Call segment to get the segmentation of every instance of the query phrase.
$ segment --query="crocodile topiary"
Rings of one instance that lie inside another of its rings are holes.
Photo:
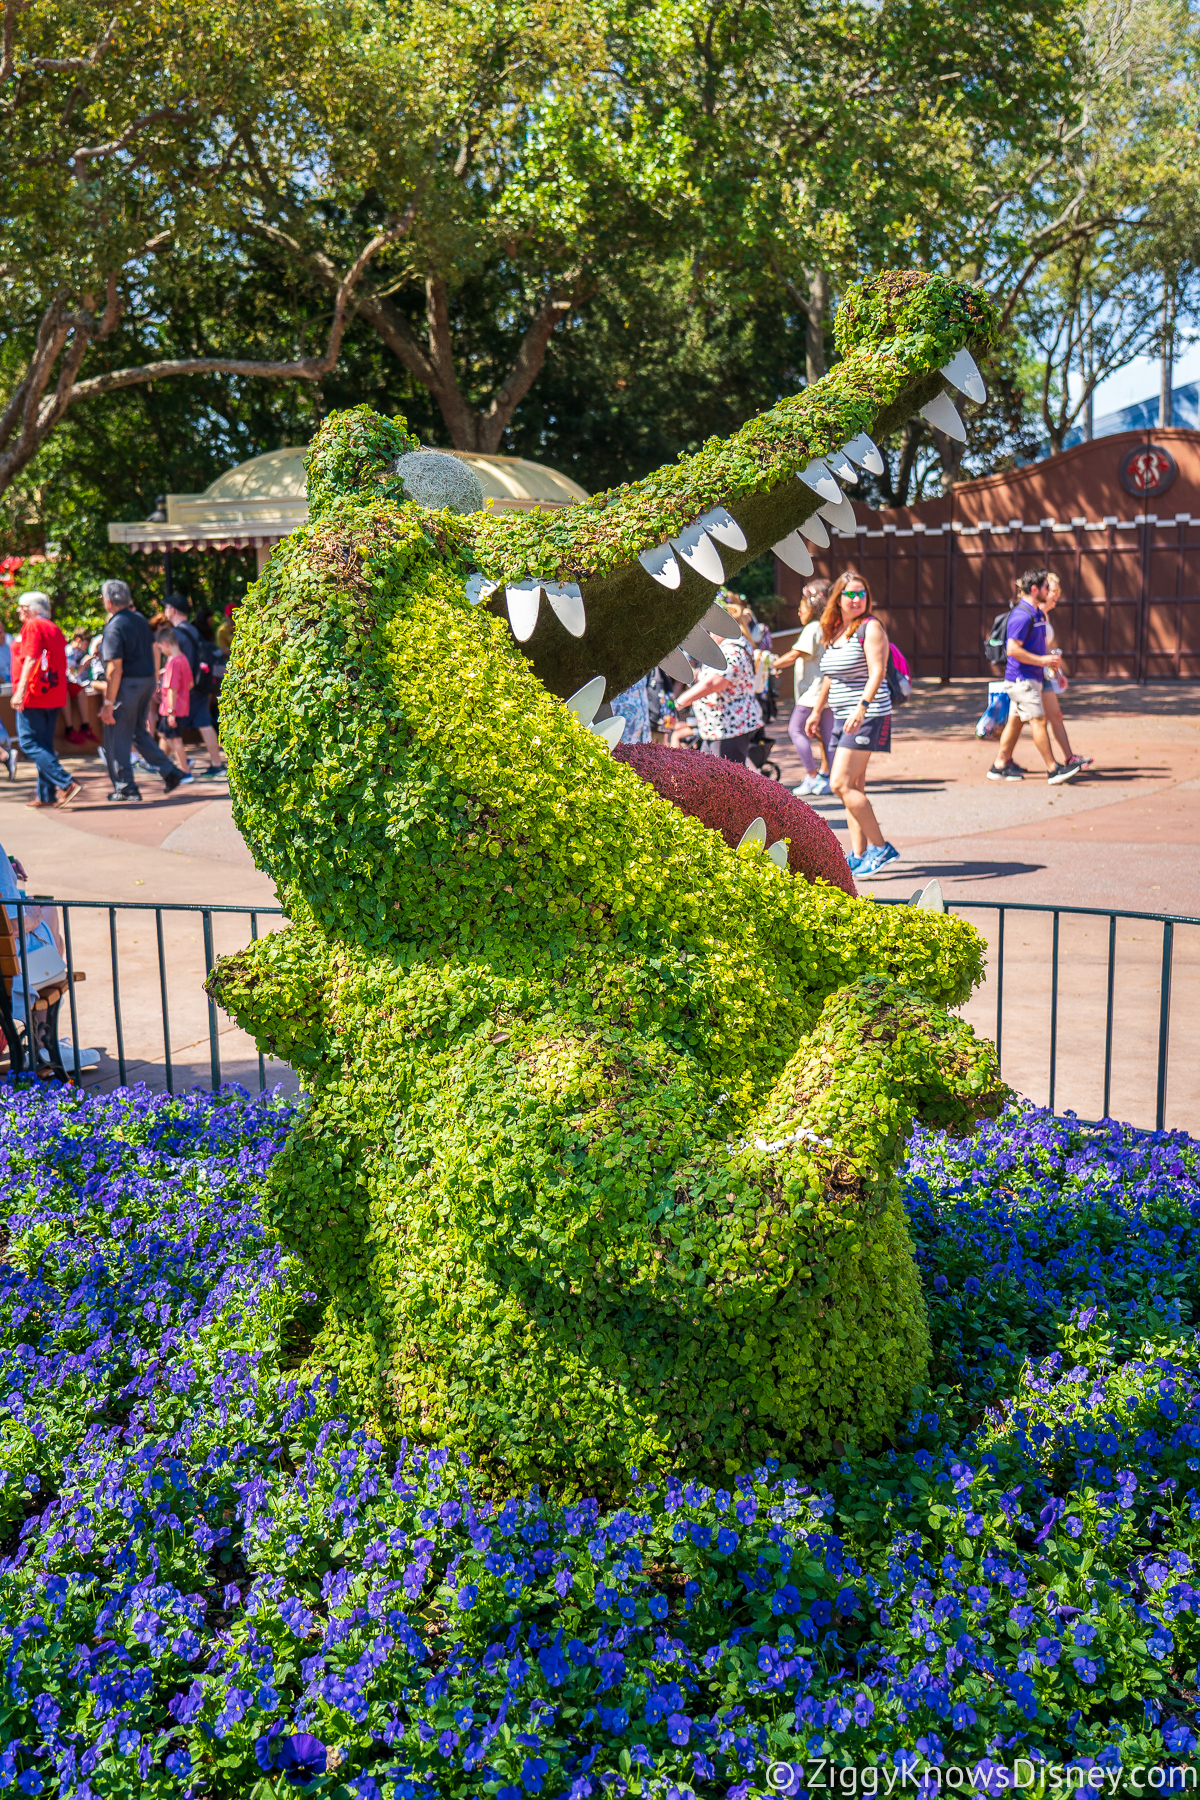
[[[278,546],[242,612],[221,706],[237,824],[277,886],[291,926],[219,964],[210,988],[226,1010],[299,1071],[312,1098],[270,1175],[269,1218],[329,1296],[320,1348],[382,1426],[461,1447],[511,1481],[551,1475],[562,1485],[619,1485],[631,1463],[720,1471],[884,1436],[925,1371],[928,1332],[895,1172],[913,1118],[964,1127],[1003,1098],[991,1051],[943,1009],[961,1004],[981,973],[981,940],[967,924],[943,914],[878,905],[780,871],[758,845],[737,852],[611,757],[599,703],[693,637],[721,577],[781,538],[793,561],[824,528],[813,507],[842,508],[835,476],[918,406],[943,407],[941,365],[967,383],[992,327],[987,302],[970,288],[924,276],[870,282],[843,301],[837,327],[841,360],[826,378],[670,469],[558,513],[518,516],[429,509],[406,497],[401,462],[415,447],[404,426],[361,407],[326,420],[309,455],[310,523]]]

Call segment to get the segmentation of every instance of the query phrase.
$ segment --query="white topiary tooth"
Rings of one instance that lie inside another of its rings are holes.
[[[797,527],[797,531],[819,547],[824,548],[828,547],[830,540],[828,530],[819,516],[815,513]]]
[[[952,439],[966,443],[966,431],[962,421],[949,396],[943,393],[920,409],[920,415],[933,427]]]
[[[700,621],[701,626],[718,638],[740,635],[738,629],[731,616],[719,602],[714,602]]]
[[[826,459],[830,468],[840,481],[850,484],[856,484],[858,480],[858,474],[851,461],[843,452],[839,451],[830,456]]]
[[[788,846],[783,840],[779,840],[767,846],[767,856],[780,870],[786,870],[788,866]]]
[[[687,660],[681,648],[676,648],[660,659],[659,665],[672,679],[681,681],[690,687],[695,679],[693,667]]]
[[[724,507],[717,507],[705,514],[695,523],[719,543],[736,552],[747,551],[748,542],[740,525]]]
[[[836,503],[842,498],[841,491],[828,466],[822,459],[818,458],[810,462],[804,470],[800,471],[799,478],[825,501]]]
[[[739,850],[753,844],[761,844],[765,849],[767,838],[767,831],[765,821],[761,816],[754,819],[746,829],[736,848]]]
[[[978,367],[969,352],[964,347],[941,371],[944,377],[970,399],[979,403],[986,400],[986,387]]]
[[[500,584],[484,577],[479,573],[475,573],[468,577],[464,585],[467,597],[471,605],[475,606],[480,604],[496,591]]]
[[[792,570],[804,577],[813,575],[814,565],[811,557],[797,531],[772,546],[774,553]]]
[[[718,642],[701,626],[696,626],[684,640],[681,647],[693,660],[711,668],[728,667],[725,653]]]
[[[574,712],[583,725],[590,727],[604,698],[606,683],[605,676],[597,675],[589,680],[584,686],[569,697],[564,703],[568,709]]]
[[[505,591],[507,608],[514,636],[521,642],[527,641],[537,625],[542,587],[540,582],[508,583]]]
[[[934,878],[921,890],[912,896],[909,904],[923,910],[945,912],[943,891],[938,880]]]
[[[870,437],[865,432],[859,434],[843,447],[846,455],[873,474],[880,475],[884,472],[885,464],[881,453]]]
[[[827,503],[818,509],[822,517],[844,532],[853,533],[857,530],[857,523],[852,505],[848,500],[844,499],[836,505]]]
[[[602,739],[610,752],[621,742],[624,730],[625,721],[622,717],[615,715],[590,727],[591,731]]]
[[[577,583],[544,582],[543,588],[549,604],[562,625],[573,637],[582,638],[586,629],[586,616],[580,588]]]
[[[638,562],[656,582],[668,589],[676,589],[680,586],[681,574],[678,563],[669,543],[638,554]]]
[[[717,587],[724,582],[724,570],[716,547],[699,524],[695,523],[684,532],[669,540],[678,557],[696,573]]]

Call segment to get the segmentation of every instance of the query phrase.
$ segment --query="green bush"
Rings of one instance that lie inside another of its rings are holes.
[[[926,1369],[928,1333],[893,1175],[913,1118],[960,1124],[1000,1106],[992,1053],[939,1009],[961,1003],[980,974],[980,939],[959,919],[869,903],[781,873],[759,850],[742,854],[656,796],[549,692],[496,613],[467,605],[462,578],[542,532],[552,564],[577,518],[576,568],[596,525],[592,506],[541,519],[435,514],[402,499],[389,465],[408,443],[402,428],[361,408],[327,419],[313,447],[314,516],[273,554],[242,615],[221,706],[237,823],[278,886],[292,928],[219,965],[213,992],[249,1030],[302,1071],[312,1099],[271,1173],[271,1223],[329,1294],[322,1350],[384,1427],[468,1450],[506,1482],[549,1473],[561,1483],[619,1482],[631,1463],[734,1472],[773,1452],[790,1458],[841,1441],[879,1442]],[[808,457],[801,395],[772,457],[763,420],[744,428],[773,484]],[[663,472],[611,510],[661,533],[699,510],[685,492],[654,510]],[[891,353],[890,392],[927,382],[929,368]],[[806,403],[825,431],[839,403],[816,386]],[[694,623],[708,602],[700,583],[687,605]]]

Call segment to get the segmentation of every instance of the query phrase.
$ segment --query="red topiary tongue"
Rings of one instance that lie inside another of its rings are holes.
[[[791,794],[786,787],[742,766],[691,749],[642,744],[618,745],[613,753],[666,800],[720,834],[734,849],[754,819],[761,816],[766,825],[768,843],[789,838],[789,871],[811,881],[821,879],[855,897],[857,892],[848,866],[833,831],[817,813]]]

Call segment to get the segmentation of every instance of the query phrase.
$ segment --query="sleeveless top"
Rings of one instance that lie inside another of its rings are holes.
[[[830,679],[829,705],[836,719],[841,720],[853,713],[871,676],[863,644],[859,638],[859,627],[865,622],[860,620],[848,640],[826,649],[821,657],[820,666],[821,675]],[[865,718],[870,720],[890,715],[892,708],[891,698],[885,677],[866,709]]]

